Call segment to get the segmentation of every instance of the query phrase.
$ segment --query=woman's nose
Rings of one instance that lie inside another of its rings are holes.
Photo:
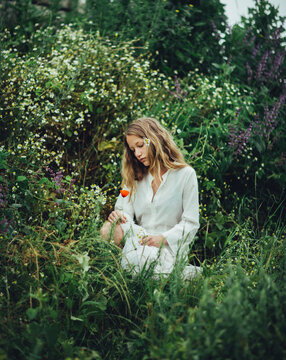
[[[140,149],[136,149],[135,152],[135,156],[138,157],[142,154],[141,153]]]

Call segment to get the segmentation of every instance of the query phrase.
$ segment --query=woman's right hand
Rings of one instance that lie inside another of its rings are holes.
[[[114,210],[116,211],[112,211],[108,217],[108,221],[112,223],[116,222],[121,223],[126,223],[127,219],[125,216],[124,217],[120,210]]]

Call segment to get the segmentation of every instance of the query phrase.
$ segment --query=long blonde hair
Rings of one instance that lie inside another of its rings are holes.
[[[178,169],[187,166],[183,156],[177,145],[175,143],[170,133],[154,118],[143,117],[136,120],[129,125],[125,134],[124,141],[125,149],[122,164],[122,186],[127,186],[130,190],[130,199],[133,192],[136,191],[136,181],[140,181],[147,175],[148,171],[154,175],[160,178],[162,169]],[[150,140],[150,145],[148,148],[148,159],[150,163],[149,167],[145,167],[135,156],[129,147],[126,139],[127,135],[134,135],[143,139],[146,138]]]

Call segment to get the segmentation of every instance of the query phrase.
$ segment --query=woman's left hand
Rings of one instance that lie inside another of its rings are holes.
[[[168,244],[165,238],[161,234],[159,235],[147,235],[147,236],[143,238],[143,244],[147,245],[148,246],[153,246],[159,248],[162,244],[164,245],[168,245]]]

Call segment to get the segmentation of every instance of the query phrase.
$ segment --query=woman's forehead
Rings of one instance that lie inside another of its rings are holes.
[[[129,147],[131,147],[137,144],[137,143],[141,143],[143,140],[142,138],[135,135],[127,135],[126,138],[127,144],[128,142]]]

